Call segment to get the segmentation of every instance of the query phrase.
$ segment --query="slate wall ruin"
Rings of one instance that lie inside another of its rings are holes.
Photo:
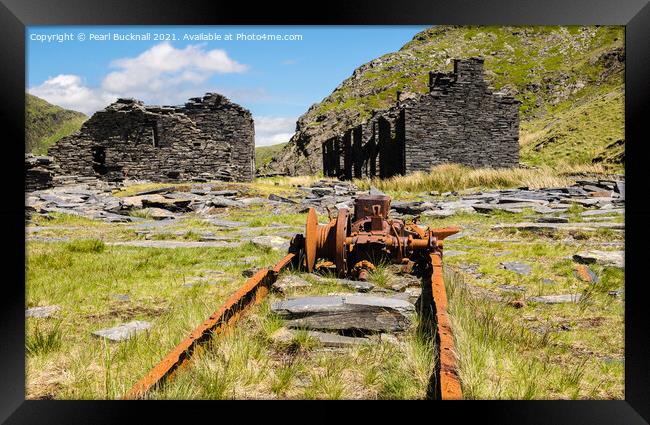
[[[384,178],[419,171],[427,171],[434,165],[445,163],[455,163],[476,167],[516,167],[519,163],[519,101],[509,96],[496,92],[484,81],[483,58],[471,58],[463,60],[455,60],[453,73],[429,72],[429,93],[419,95],[398,93],[397,104],[387,110],[375,113],[368,121],[324,142],[323,147],[323,168],[325,176],[349,179],[356,177],[376,177]]]
[[[119,99],[101,111],[96,112],[82,127],[79,132],[60,140],[49,150],[63,173],[97,177],[105,180],[142,179],[156,181],[186,179],[251,181],[254,176],[254,123],[250,112],[219,94],[208,93],[201,98],[192,98],[183,106],[148,106],[135,99]]]

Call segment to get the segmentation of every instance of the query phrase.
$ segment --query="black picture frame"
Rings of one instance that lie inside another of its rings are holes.
[[[397,2],[382,0],[355,2],[334,1],[315,3],[252,2],[131,0],[127,1],[103,0],[0,0],[0,82],[2,89],[0,111],[3,145],[1,168],[3,191],[0,213],[3,219],[5,246],[0,316],[0,421],[9,424],[28,423],[95,424],[170,420],[170,413],[181,413],[183,422],[203,420],[227,420],[224,412],[240,415],[238,419],[248,421],[254,416],[292,420],[336,419],[344,415],[341,409],[313,410],[302,416],[291,406],[287,409],[270,408],[252,409],[232,403],[173,406],[173,402],[79,401],[25,401],[24,304],[25,253],[23,156],[25,96],[25,27],[33,25],[162,25],[279,24],[314,25],[434,24],[515,25],[624,25],[626,29],[625,107],[626,121],[626,173],[627,193],[625,219],[626,250],[625,369],[625,401],[465,401],[435,404],[413,403],[392,409],[345,406],[345,419],[388,416],[410,420],[464,420],[477,414],[481,423],[554,424],[647,424],[650,419],[650,342],[644,294],[644,262],[647,252],[649,208],[644,202],[645,183],[648,175],[643,135],[650,112],[650,8],[648,0],[588,1],[545,0],[451,1],[424,1],[404,0]]]

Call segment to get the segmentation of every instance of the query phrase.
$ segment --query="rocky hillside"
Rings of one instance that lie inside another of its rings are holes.
[[[291,174],[312,174],[321,170],[320,145],[326,139],[368,119],[375,110],[385,109],[394,103],[397,91],[426,93],[429,70],[451,72],[454,59],[478,56],[485,58],[486,77],[495,89],[510,93],[522,102],[520,135],[522,163],[527,165],[604,162],[621,171],[624,158],[624,33],[622,27],[550,27],[465,27],[437,26],[419,33],[398,51],[385,55],[359,67],[326,98],[310,107],[298,120],[296,132],[286,147],[261,169],[262,173],[284,172]]]
[[[77,131],[88,117],[80,112],[65,109],[49,103],[42,99],[26,93],[26,103],[25,126],[26,137],[25,144],[25,152],[39,154],[45,154],[48,148],[58,140]]]

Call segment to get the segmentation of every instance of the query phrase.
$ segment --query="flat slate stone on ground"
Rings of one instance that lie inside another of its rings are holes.
[[[44,318],[50,317],[56,313],[56,312],[60,311],[61,307],[57,305],[53,305],[51,306],[46,306],[36,307],[30,308],[25,311],[25,317]]]
[[[454,250],[444,250],[443,255],[446,257],[450,257],[462,255],[466,255],[467,253],[466,251]]]
[[[590,251],[584,251],[576,253],[573,257],[574,261],[584,264],[591,264],[595,263],[600,265],[620,268],[624,268],[624,251],[610,251],[592,250]]]
[[[212,248],[231,248],[240,246],[240,242],[212,241],[208,241],[204,242],[196,241],[164,240],[133,240],[131,241],[107,242],[107,245],[128,246],[171,249],[180,248],[203,248],[207,247]]]
[[[235,228],[242,227],[246,225],[246,223],[242,222],[227,220],[223,219],[209,218],[205,218],[204,221],[215,226],[220,227],[231,228]]]
[[[364,295],[347,295],[340,295],[308,297],[295,298],[273,303],[271,309],[285,319],[287,326],[295,328],[303,328],[326,330],[356,330],[374,332],[393,332],[406,330],[410,323],[409,314],[415,311],[414,305],[410,302],[393,298]]]
[[[111,328],[96,331],[91,334],[96,336],[105,338],[112,341],[121,341],[126,340],[132,337],[137,333],[151,328],[151,323],[143,321],[134,321]]]
[[[363,337],[350,337],[337,334],[317,331],[308,331],[308,336],[319,341],[322,346],[327,347],[342,348],[371,343],[370,339]],[[271,339],[277,343],[281,343],[286,344],[291,343],[297,333],[297,331],[283,327],[271,335]]]
[[[506,292],[526,292],[526,288],[521,286],[504,284],[503,285],[499,285],[498,288]]]
[[[578,302],[582,298],[581,294],[563,294],[561,295],[552,295],[532,297],[528,298],[528,301],[533,302],[547,304],[572,303]]]
[[[311,283],[300,277],[295,275],[284,275],[279,279],[271,285],[280,292],[285,293],[289,290],[293,289],[297,289],[308,288],[312,286]]]
[[[523,275],[530,275],[532,268],[529,264],[518,262],[502,262],[501,264],[504,269]]]
[[[252,243],[258,246],[271,248],[273,250],[279,250],[283,251],[289,249],[289,240],[285,238],[277,236],[258,236],[251,239]]]
[[[600,222],[578,223],[545,223],[523,222],[522,223],[500,224],[491,227],[494,229],[514,229],[534,231],[545,230],[557,231],[558,230],[570,231],[591,230],[595,230],[603,228],[617,230],[624,230],[624,223],[604,223]]]
[[[359,292],[365,293],[370,291],[376,286],[370,282],[364,281],[359,281],[347,279],[335,279],[335,283]]]

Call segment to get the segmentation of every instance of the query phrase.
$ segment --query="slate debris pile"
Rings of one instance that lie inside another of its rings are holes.
[[[51,157],[45,156],[35,156],[32,154],[25,154],[25,190],[30,191],[41,190],[50,188],[54,186],[54,177],[59,172],[59,168],[53,161]]]

